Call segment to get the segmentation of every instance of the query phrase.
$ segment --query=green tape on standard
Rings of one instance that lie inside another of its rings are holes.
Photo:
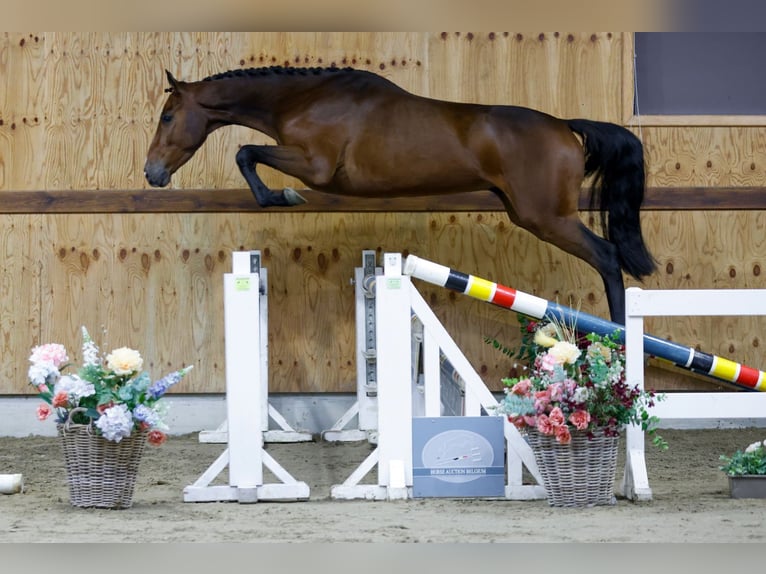
[[[235,291],[249,291],[251,287],[250,284],[250,277],[235,277]]]

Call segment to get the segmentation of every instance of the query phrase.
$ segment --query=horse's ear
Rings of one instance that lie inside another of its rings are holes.
[[[167,79],[170,85],[170,88],[165,91],[171,92],[178,89],[179,82],[175,79],[171,73],[171,72],[166,69],[166,71],[165,69]]]

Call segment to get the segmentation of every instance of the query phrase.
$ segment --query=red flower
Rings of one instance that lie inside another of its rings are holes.
[[[155,430],[150,431],[147,438],[148,442],[154,446],[159,446],[163,444],[167,439],[166,434],[161,431],[155,429]]]
[[[99,414],[103,414],[106,410],[114,406],[114,402],[110,401],[109,403],[103,404],[97,406],[97,410]]]
[[[69,403],[68,394],[65,392],[59,392],[53,397],[52,402],[53,407],[60,408],[66,407]]]

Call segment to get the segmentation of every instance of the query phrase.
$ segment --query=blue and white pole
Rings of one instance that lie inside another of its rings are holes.
[[[596,316],[581,312],[479,277],[463,273],[442,265],[409,254],[404,263],[403,272],[415,278],[456,291],[536,319],[553,319],[576,326],[577,330],[584,333],[593,332],[603,336],[617,333],[618,340],[625,342],[625,332],[623,326]],[[736,386],[749,390],[766,391],[766,373],[721,357],[701,352],[690,347],[645,334],[643,338],[646,353],[669,361],[682,368],[707,375]]]

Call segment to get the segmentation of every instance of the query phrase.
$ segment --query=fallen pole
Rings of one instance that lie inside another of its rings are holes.
[[[536,319],[552,319],[574,325],[582,332],[593,332],[603,336],[617,333],[618,341],[625,343],[625,332],[623,326],[596,316],[581,312],[479,277],[463,273],[410,254],[404,261],[403,272],[415,278],[450,289]],[[752,391],[766,391],[766,372],[717,356],[698,351],[693,348],[645,334],[643,338],[645,353],[669,361],[682,368],[709,376],[738,387]]]

